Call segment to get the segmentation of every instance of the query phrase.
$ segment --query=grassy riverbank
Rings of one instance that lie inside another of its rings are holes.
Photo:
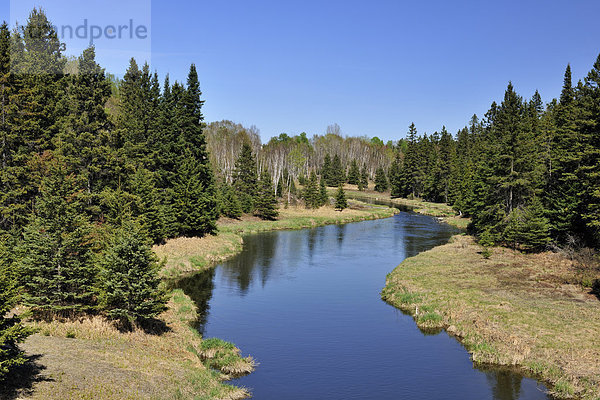
[[[323,207],[313,210],[297,207],[279,208],[279,219],[272,221],[267,221],[251,216],[245,216],[238,220],[221,218],[218,222],[218,234],[201,238],[180,238],[169,240],[166,244],[154,247],[155,252],[160,258],[167,257],[167,262],[161,274],[166,278],[173,279],[211,267],[241,251],[243,242],[243,235],[267,231],[309,228],[331,224],[339,224],[390,217],[399,211],[392,208],[370,205],[354,200],[350,200],[348,209],[337,211],[332,207]]]
[[[396,205],[409,208],[413,211],[419,214],[436,217],[442,221],[460,229],[466,229],[471,219],[459,216],[453,208],[447,204],[428,202],[421,199],[391,198],[389,191],[381,193],[370,189],[363,191],[359,191],[356,185],[352,185],[346,184],[344,187],[349,198],[377,200],[387,202]],[[330,189],[329,192],[333,195],[334,191]]]
[[[445,328],[466,346],[475,362],[519,366],[531,374],[547,382],[556,396],[566,399],[573,396],[597,400],[600,396],[600,301],[580,286],[570,283],[578,281],[576,267],[572,262],[557,254],[549,253],[527,255],[504,248],[495,248],[490,259],[484,259],[480,253],[482,249],[468,236],[455,236],[451,242],[407,259],[388,275],[382,297],[391,304],[413,315],[418,325],[423,328]]]
[[[196,320],[196,305],[180,290],[173,290],[167,310],[160,318],[167,326],[150,333],[140,330],[124,333],[117,330],[108,322],[99,317],[77,321],[36,322],[31,324],[40,331],[29,338],[22,346],[31,361],[26,366],[16,371],[9,379],[10,384],[0,388],[0,398],[46,400],[57,399],[241,399],[250,395],[246,390],[222,383],[226,379],[253,371],[254,361],[249,357],[243,358],[233,344],[216,339],[204,340],[190,324]],[[351,208],[339,212],[329,207],[312,210],[297,208],[280,209],[280,218],[276,221],[265,221],[247,215],[239,220],[221,219],[218,224],[219,231],[217,235],[200,238],[179,238],[153,248],[160,258],[166,257],[168,261],[161,274],[164,279],[173,279],[210,267],[241,251],[243,242],[242,235],[263,231],[307,228],[329,224],[354,222],[393,216],[398,211],[387,207],[367,205],[357,201],[350,201]]]
[[[168,310],[160,316],[167,328],[152,334],[139,330],[126,333],[120,332],[109,323],[98,317],[79,321],[42,323],[32,324],[40,331],[28,339],[22,346],[30,359],[29,363],[18,371],[8,380],[15,385],[5,385],[0,390],[0,399],[11,399],[20,398],[37,400],[98,399],[114,400],[133,399],[240,399],[248,397],[246,390],[221,383],[236,372],[249,371],[253,368],[252,358],[241,358],[231,344],[205,342],[190,325],[196,318],[196,308],[192,300],[179,289],[171,293]]]

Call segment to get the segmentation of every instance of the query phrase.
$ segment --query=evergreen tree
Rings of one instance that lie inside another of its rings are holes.
[[[238,159],[236,162],[233,186],[241,202],[243,212],[250,213],[254,210],[254,204],[258,188],[258,184],[256,163],[250,144],[244,143]]]
[[[335,204],[335,209],[339,211],[343,211],[344,209],[348,207],[348,206],[344,190],[342,185],[339,185],[338,190],[336,193]]]
[[[230,185],[225,182],[223,182],[220,187],[220,198],[219,202],[220,208],[220,214],[227,217],[237,219],[241,217],[242,213],[242,208],[239,200],[236,194]]]
[[[303,197],[305,201],[306,208],[318,208],[320,202],[319,193],[317,187],[317,177],[314,171],[312,171],[309,179],[304,189]]]
[[[160,202],[159,193],[155,181],[155,174],[148,170],[140,167],[135,172],[131,180],[129,192],[137,197],[134,210],[134,215],[138,216],[144,232],[151,239],[153,243],[158,243],[167,237],[165,230],[165,224],[163,211]]]
[[[134,223],[128,222],[123,227],[117,228],[111,238],[107,248],[99,261],[101,286],[100,305],[109,317],[119,321],[122,327],[131,328],[134,323],[140,323],[156,317],[165,309],[166,297],[164,290],[160,288],[160,279],[157,275],[161,265],[158,261],[140,227]]]
[[[328,197],[325,181],[323,177],[321,177],[319,184],[319,206],[323,206],[328,204],[329,200],[329,195]]]
[[[24,327],[19,316],[15,315],[9,315],[17,303],[20,297],[20,292],[13,277],[8,268],[8,264],[12,262],[5,246],[4,243],[0,243],[0,383],[3,378],[12,368],[25,363],[26,359],[16,345],[23,341],[32,333],[31,329]]]
[[[404,193],[404,185],[402,179],[402,174],[401,169],[402,161],[400,157],[400,153],[398,152],[395,158],[390,167],[389,174],[389,184],[391,191],[391,197],[396,198],[401,197]]]
[[[348,182],[349,184],[358,185],[360,180],[360,173],[358,165],[356,159],[353,159],[351,163],[350,169],[348,175]]]
[[[358,189],[361,191],[368,189],[368,175],[366,165],[363,165],[361,172],[360,178],[359,185]]]
[[[277,206],[277,199],[275,195],[272,182],[271,177],[268,171],[264,170],[261,175],[261,178],[259,182],[259,187],[255,203],[255,209],[254,211],[255,215],[263,219],[270,220],[276,219],[278,215]]]
[[[330,182],[329,186],[333,186],[336,187],[342,184],[346,181],[345,172],[342,166],[340,157],[337,153],[333,158],[331,170]]]
[[[328,152],[325,156],[323,165],[321,169],[321,176],[325,181],[325,183],[329,186],[331,186],[332,181],[333,183],[332,176],[332,172],[331,157],[329,153]]]
[[[548,219],[544,215],[544,210],[541,202],[536,197],[528,207],[515,209],[508,215],[503,235],[506,241],[511,244],[513,248],[519,247],[529,251],[535,251],[544,250],[550,240],[549,232],[550,226]]]
[[[385,192],[388,188],[388,182],[386,177],[385,172],[382,167],[378,167],[376,171],[375,182],[375,191],[381,192]]]
[[[66,167],[59,161],[50,159],[46,178],[42,178],[41,196],[36,201],[35,211],[24,231],[22,241],[17,250],[19,257],[19,270],[26,292],[25,303],[31,307],[37,316],[46,317],[55,314],[69,316],[79,313],[91,311],[94,305],[96,269],[92,261],[94,239],[92,227],[85,217],[82,181],[75,176],[66,174]]]
[[[212,181],[212,174],[207,171],[208,166],[199,162],[193,155],[191,150],[187,147],[181,157],[181,164],[179,169],[179,173],[174,184],[174,209],[177,221],[178,234],[185,236],[201,236],[216,231],[216,221],[218,217],[218,212],[216,198],[214,191],[214,185]]]

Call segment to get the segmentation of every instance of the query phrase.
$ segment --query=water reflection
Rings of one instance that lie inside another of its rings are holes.
[[[184,278],[172,284],[173,287],[177,287],[181,289],[193,300],[197,307],[197,311],[198,317],[194,324],[202,335],[209,315],[210,303],[214,287],[214,283],[215,269],[211,268],[211,269]]]
[[[233,383],[252,388],[256,398],[290,400],[312,398],[343,399],[372,399],[424,398],[519,400],[545,398],[534,381],[526,380],[514,371],[486,369],[482,373],[474,370],[466,351],[443,331],[419,332],[414,321],[381,301],[379,294],[387,274],[403,259],[445,242],[456,230],[433,219],[409,213],[403,213],[391,219],[295,231],[265,233],[244,237],[244,251],[215,269],[184,280],[178,284],[197,303],[199,310],[198,326],[201,334],[230,340],[257,359],[260,365],[256,372]]]

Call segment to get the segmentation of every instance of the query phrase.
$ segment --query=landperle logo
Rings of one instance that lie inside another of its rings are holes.
[[[89,39],[89,46],[94,45],[94,41],[101,39],[107,39],[111,40],[120,39],[131,39],[144,40],[148,38],[149,28],[144,24],[139,24],[135,23],[134,19],[129,19],[125,24],[111,24],[103,25],[91,24],[88,19],[84,19],[82,24],[76,26],[70,25],[55,26],[54,28],[61,40],[74,39]]]

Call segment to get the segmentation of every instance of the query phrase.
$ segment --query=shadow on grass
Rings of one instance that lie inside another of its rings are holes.
[[[47,368],[38,362],[42,355],[32,355],[26,357],[27,361],[23,365],[13,368],[11,372],[9,372],[3,381],[0,381],[0,399],[13,400],[32,394],[34,390],[34,385],[39,382],[50,381],[54,380],[43,375],[41,372]]]
[[[153,318],[138,321],[134,323],[126,319],[124,320],[117,320],[113,321],[114,326],[122,333],[130,332],[136,329],[140,329],[144,331],[144,333],[151,335],[161,336],[166,333],[172,331],[165,321],[159,319]]]

